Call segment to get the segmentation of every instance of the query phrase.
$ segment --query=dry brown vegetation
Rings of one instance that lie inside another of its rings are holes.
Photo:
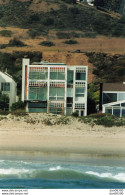
[[[23,47],[7,47],[3,49],[0,49],[1,52],[7,52],[11,53],[14,51],[23,51],[27,52],[29,51],[33,52],[34,51],[38,51],[42,52],[43,60],[51,62],[62,62],[67,64],[68,65],[87,65],[89,68],[89,76],[88,74],[89,83],[93,81],[94,80],[94,76],[92,73],[93,69],[93,65],[92,64],[88,62],[88,58],[85,54],[84,52],[100,52],[112,54],[124,54],[125,52],[125,38],[113,38],[101,36],[99,36],[95,38],[74,38],[76,39],[78,43],[73,45],[67,44],[64,43],[65,39],[59,39],[56,35],[56,31],[52,30],[49,33],[45,38],[45,36],[41,36],[34,38],[36,39],[31,39],[28,34],[28,29],[24,29],[13,27],[5,27],[7,28],[0,27],[0,31],[3,30],[9,30],[13,33],[11,37],[5,37],[1,35],[0,36],[0,44],[8,44],[10,39],[12,39],[15,37],[24,42],[27,46]],[[45,40],[54,42],[55,46],[52,47],[42,46],[38,44],[42,41],[47,41]],[[71,53],[76,50],[79,50],[84,53]],[[76,33],[81,33],[77,31],[76,31]]]
[[[113,54],[119,53],[120,54],[124,54],[125,52],[125,38],[117,38],[111,37],[99,36],[95,38],[75,38],[75,41],[76,39],[78,43],[73,45],[67,44],[64,43],[65,39],[58,39],[56,35],[56,31],[52,30],[49,33],[46,37],[44,36],[39,36],[33,39],[30,38],[27,32],[28,32],[28,29],[24,29],[13,27],[5,27],[7,28],[0,27],[0,31],[3,30],[9,30],[13,33],[11,37],[4,37],[0,35],[0,44],[6,44],[10,41],[9,40],[15,37],[24,42],[27,46],[28,47],[19,48],[13,47],[15,48],[9,48],[1,49],[0,51],[12,52],[16,50],[21,51],[42,51],[40,52],[47,51],[49,52],[54,51],[64,52],[71,51],[80,50],[83,52],[101,52]],[[38,44],[42,41],[50,41],[54,42],[55,46],[52,47],[42,46]]]

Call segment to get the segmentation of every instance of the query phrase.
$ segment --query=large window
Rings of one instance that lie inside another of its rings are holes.
[[[10,83],[1,83],[1,90],[4,91],[10,91]]]
[[[73,71],[71,70],[70,69],[67,73],[67,83],[69,84],[73,84]]]
[[[82,99],[83,99],[83,98],[85,95],[85,88],[79,88],[81,87],[75,89],[75,100],[78,101]]]
[[[65,93],[64,88],[54,87],[50,87],[50,92],[49,99],[52,100],[64,100],[64,95]]]
[[[63,72],[50,72],[50,79],[53,80],[65,80],[65,73]]]
[[[38,79],[43,80],[44,80],[48,78],[48,72],[39,72],[33,71],[35,72],[31,71],[29,73],[29,79],[34,80],[40,80]]]
[[[39,100],[46,101],[47,99],[47,87],[39,87],[41,88],[37,87],[30,87],[29,90],[29,99],[32,100]]]
[[[67,88],[67,97],[73,97],[73,88]]]
[[[106,104],[112,102],[116,102],[117,100],[117,93],[103,93],[103,104]]]
[[[86,73],[82,72],[83,73],[77,72],[76,73],[76,80],[86,80]]]
[[[118,101],[120,101],[125,100],[125,93],[118,93]]]

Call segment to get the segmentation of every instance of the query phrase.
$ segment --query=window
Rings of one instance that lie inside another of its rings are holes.
[[[125,103],[122,103],[121,106],[124,107],[125,107]]]
[[[103,93],[103,104],[104,104],[117,101],[117,93]]]
[[[76,88],[75,91],[75,100],[77,101],[83,99],[83,98],[85,95],[85,88]]]
[[[44,80],[48,78],[48,72],[41,72],[33,71],[35,72],[31,71],[29,73],[29,79],[34,80],[40,80],[38,79],[43,80]]]
[[[105,113],[107,113],[112,114],[112,107],[110,108],[106,107],[108,108],[105,108]]]
[[[65,73],[63,72],[50,72],[50,79],[53,80],[65,80]]]
[[[120,101],[125,100],[125,93],[118,93],[118,101]]]
[[[36,71],[32,72],[29,72],[29,79],[34,80],[38,80],[39,78],[39,72],[34,72]]]
[[[1,90],[4,91],[10,91],[10,83],[1,83]]]
[[[73,88],[67,88],[67,97],[73,97]]]
[[[125,117],[125,109],[122,109],[122,117]]]
[[[113,115],[114,115],[118,117],[120,117],[120,108],[113,108]]]
[[[67,83],[69,84],[73,84],[73,71],[69,70],[67,73]]]
[[[85,72],[79,73],[81,72],[76,72],[76,80],[86,80],[86,73]]]
[[[50,87],[50,93],[49,97],[50,95],[49,99],[52,100],[64,100],[64,92],[65,94],[64,88],[62,88],[56,87],[58,88],[54,87]]]
[[[28,105],[29,108],[47,108],[47,103],[45,102],[46,103],[42,102],[29,102]]]
[[[35,87],[30,87],[29,90],[29,99],[32,100],[39,100],[46,101],[47,99],[47,87],[39,87],[41,88]]]
[[[57,114],[63,114],[63,112],[62,108],[50,108],[50,113]]]

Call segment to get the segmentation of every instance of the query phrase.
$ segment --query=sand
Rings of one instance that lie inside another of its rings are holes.
[[[0,120],[0,157],[7,155],[15,151],[15,155],[23,154],[25,152],[33,154],[35,151],[39,154],[46,153],[55,155],[56,154],[63,156],[76,154],[78,157],[86,155],[94,156],[125,157],[125,127],[116,127],[106,128],[102,126],[98,126],[96,125],[92,126],[84,123],[79,122],[77,118],[71,118],[68,124],[50,125],[45,124],[43,121],[51,118],[51,121],[57,120],[61,116],[56,116],[44,114],[32,114],[22,117],[18,116],[18,117],[11,115],[5,116],[7,117],[1,116],[3,120]]]

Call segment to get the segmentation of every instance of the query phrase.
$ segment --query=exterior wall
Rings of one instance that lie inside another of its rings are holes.
[[[0,90],[2,90],[2,93],[7,94],[9,97],[9,110],[13,103],[15,103],[17,100],[17,85],[15,81],[13,80],[11,76],[6,73],[4,73],[0,72]],[[3,90],[2,89],[2,83],[9,83],[10,85],[10,90],[9,91]]]
[[[23,59],[22,76],[22,101],[26,101],[26,108],[27,112],[45,112],[50,113],[48,112],[67,115],[72,113],[73,112],[77,111],[81,115],[87,115],[87,93],[88,67],[84,66],[66,66],[65,64],[61,63],[42,63],[34,64],[30,65],[29,59]],[[70,76],[71,76],[73,80],[68,83],[69,77]],[[67,75],[70,74],[71,72],[71,75]],[[78,96],[80,97],[75,97]]]

